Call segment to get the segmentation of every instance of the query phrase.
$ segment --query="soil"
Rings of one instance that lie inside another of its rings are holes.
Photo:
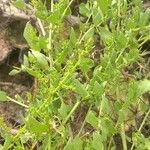
[[[25,46],[26,44],[24,41],[23,36],[20,38],[23,33],[23,29],[25,27],[25,23],[24,23],[20,25],[19,22],[10,21],[6,20],[8,19],[0,18],[0,32],[1,30],[0,37],[0,91],[5,91],[7,95],[8,96],[15,99],[17,95],[21,96],[23,99],[23,103],[27,103],[27,97],[25,96],[28,91],[30,91],[33,83],[33,78],[28,75],[27,74],[22,72],[14,76],[10,76],[9,73],[14,67],[19,67],[20,65],[20,55],[22,54],[22,50]],[[7,125],[13,129],[17,128],[23,123],[23,119],[22,119],[25,114],[25,109],[21,106],[13,102],[6,101],[8,102],[0,102],[0,116],[2,116]],[[13,24],[17,23],[17,28],[14,28]],[[23,28],[19,28],[19,31],[17,31],[19,26]],[[19,33],[16,32],[21,32]],[[20,36],[19,38],[17,37]]]
[[[13,76],[9,76],[9,72],[13,69],[14,66],[18,66],[20,65],[18,61],[19,50],[14,50],[13,48],[12,52],[5,61],[5,62],[0,65],[0,90],[5,91],[9,97],[10,96],[11,98],[15,98],[15,95],[23,95],[28,91],[30,91],[30,90],[32,86],[33,80],[30,76],[25,73],[21,73],[17,75]],[[24,108],[12,102],[0,102],[0,115],[4,116],[5,119],[7,123],[12,125],[13,126],[17,123],[21,124],[21,116],[22,116],[24,112]],[[24,102],[26,102],[27,101],[25,97],[26,96],[23,96]]]

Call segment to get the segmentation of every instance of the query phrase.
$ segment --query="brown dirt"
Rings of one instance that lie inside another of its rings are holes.
[[[17,27],[13,28],[13,26],[14,22],[10,22],[5,20],[0,20],[0,31],[4,33],[0,33],[0,91],[5,91],[9,97],[16,99],[15,96],[18,95],[22,97],[24,103],[27,103],[27,100],[26,93],[31,90],[32,84],[33,84],[33,80],[30,76],[25,73],[18,73],[20,74],[14,76],[10,76],[9,73],[14,67],[14,66],[19,67],[20,65],[20,55],[22,51],[22,49],[26,43],[21,41],[24,41],[23,36],[18,38],[16,37],[21,36],[19,35],[23,33],[23,27],[22,26],[26,24],[21,24],[21,28]],[[12,102],[0,102],[0,116],[3,116],[5,121],[7,125],[13,128],[17,127],[23,123],[22,119],[24,114],[25,114],[25,109],[21,106]],[[19,25],[19,21],[15,24]],[[4,24],[4,22],[6,23],[8,24]],[[16,31],[19,29],[20,31]],[[16,33],[20,32],[20,34]]]
[[[19,66],[17,53],[15,51],[17,50],[13,50],[12,54],[10,54],[9,58],[7,58],[4,63],[0,65],[0,90],[5,91],[9,97],[10,96],[11,98],[15,98],[15,94],[16,95],[22,96],[24,102],[28,102],[27,101],[25,94],[28,91],[30,91],[33,81],[31,77],[24,73],[21,73],[17,75],[13,76],[9,76],[9,72],[12,70],[14,65],[15,65]],[[22,124],[22,117],[25,111],[23,107],[19,106],[19,105],[12,102],[0,102],[0,115],[2,115],[7,123],[8,124],[13,126],[13,127],[19,124]]]

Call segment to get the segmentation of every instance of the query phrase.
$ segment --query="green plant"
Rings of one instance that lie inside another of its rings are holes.
[[[127,150],[128,146],[127,143],[131,143],[136,149],[144,150],[149,149],[149,139],[144,137],[139,129],[136,129],[135,121],[136,115],[131,110],[135,108],[140,112],[149,114],[149,108],[145,99],[141,96],[150,91],[150,80],[146,79],[142,80],[138,79],[134,65],[139,63],[143,63],[141,47],[150,39],[149,33],[150,29],[149,21],[150,17],[150,10],[144,11],[141,0],[134,0],[129,3],[125,0],[90,0],[86,3],[81,3],[79,9],[79,14],[86,18],[86,23],[80,21],[77,29],[70,26],[65,27],[64,22],[65,18],[71,15],[71,11],[70,6],[73,1],[63,0],[55,4],[51,0],[51,9],[47,9],[41,0],[32,0],[31,6],[36,10],[37,21],[41,24],[39,29],[41,32],[37,36],[37,30],[32,26],[30,22],[27,23],[24,32],[24,36],[30,47],[30,50],[27,56],[24,56],[24,61],[20,68],[11,71],[10,76],[20,72],[26,72],[35,78],[38,83],[36,88],[36,92],[33,97],[29,99],[29,103],[27,107],[24,124],[16,135],[10,137],[11,142],[7,143],[7,137],[3,149],[27,149],[26,143],[30,141],[32,150],[37,144],[39,150],[63,149],[66,150],[83,150],[81,149],[91,150],[116,149],[116,144],[114,140],[115,136],[121,137],[122,141],[120,145],[122,149]],[[81,105],[89,110],[84,114],[80,123],[75,135],[72,125],[78,112]],[[126,134],[132,125],[134,128],[133,138]],[[0,100],[6,96],[2,91],[0,94]],[[90,125],[90,129],[86,131],[86,125]],[[99,54],[94,53],[97,46]],[[131,70],[132,74],[125,72],[125,70]],[[21,1],[19,7],[22,6],[25,8]],[[97,34],[100,40],[95,38]],[[145,147],[141,146],[146,142]]]

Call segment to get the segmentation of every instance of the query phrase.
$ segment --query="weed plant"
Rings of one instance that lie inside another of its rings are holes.
[[[132,149],[143,150],[150,150],[150,139],[142,131],[145,125],[150,123],[148,119],[150,111],[149,105],[147,100],[143,95],[147,94],[150,90],[150,79],[149,72],[144,74],[141,70],[149,67],[144,58],[149,50],[143,49],[143,45],[149,42],[150,38],[150,13],[149,9],[145,10],[141,0],[133,0],[129,2],[126,0],[89,0],[85,3],[80,4],[77,19],[77,26],[74,27],[67,23],[66,18],[71,17],[74,12],[70,9],[73,1],[61,0],[56,3],[51,0],[49,8],[40,0],[31,0],[29,9],[23,0],[17,0],[13,3],[19,8],[25,11],[34,11],[37,18],[38,27],[33,25],[31,20],[27,23],[23,35],[27,42],[30,48],[29,54],[24,56],[24,60],[20,68],[16,68],[9,73],[14,76],[16,73],[25,72],[34,77],[35,81],[34,86],[34,90],[28,94],[28,101],[26,104],[13,100],[26,108],[26,113],[24,117],[24,124],[21,126],[16,135],[12,135],[9,129],[1,118],[1,135],[5,140],[5,144],[0,147],[5,150],[11,149],[20,150],[28,149],[49,150],[107,150],[123,149],[124,150]],[[6,94],[0,91],[0,100],[6,100]],[[81,18],[85,18],[83,22]]]

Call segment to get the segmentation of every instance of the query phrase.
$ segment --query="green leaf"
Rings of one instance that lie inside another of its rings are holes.
[[[73,28],[71,28],[70,39],[71,44],[74,48],[76,45],[77,41],[76,34]]]
[[[107,30],[103,27],[101,29],[100,27],[100,32],[99,33],[104,43],[109,44],[112,42],[113,38],[113,36],[111,32]]]
[[[71,42],[64,42],[63,44],[62,42],[61,49],[61,50],[58,54],[56,58],[56,62],[59,66],[60,64],[65,62],[67,56],[69,56],[69,53],[70,55],[73,50],[73,48]]]
[[[145,149],[150,150],[150,139],[148,138],[144,140],[145,142]]]
[[[35,9],[36,9],[36,13],[35,13],[37,17],[41,19],[42,20],[46,20],[49,15],[49,13],[46,7],[46,5],[41,1],[43,0],[32,0],[32,3]]]
[[[132,0],[132,2],[135,6],[140,7],[142,7],[143,3],[142,5],[143,1],[141,0]]]
[[[31,134],[30,133],[26,133],[22,135],[20,139],[21,139],[21,143],[25,144],[26,143],[30,140],[31,136]]]
[[[85,33],[84,38],[84,40],[87,41],[90,39],[92,39],[94,34],[94,29],[95,31],[94,27],[92,27]]]
[[[115,110],[118,114],[119,111],[122,107],[121,103],[117,101],[114,103]]]
[[[6,132],[5,136],[5,140],[2,150],[6,150],[10,149],[10,146],[13,142],[13,138],[11,134],[7,134]]]
[[[25,54],[23,60],[23,65],[27,67],[29,67],[29,63],[28,58]]]
[[[123,34],[125,33],[119,32],[114,32],[114,34],[116,45],[119,50],[125,48],[126,48],[128,41],[127,37]]]
[[[26,26],[24,30],[24,37],[31,48],[32,50],[41,51],[42,49],[45,50],[47,49],[47,41],[45,40],[48,40],[44,37],[39,36],[38,38],[37,33],[37,32],[35,28],[33,28],[33,26],[28,22],[26,25]]]
[[[39,40],[36,34],[37,34],[37,32],[32,26],[29,22],[26,24],[26,26],[24,30],[24,37],[31,48],[31,49],[36,50],[41,50],[38,44],[39,44]]]
[[[145,100],[141,101],[140,102],[140,107],[139,107],[141,112],[144,113],[146,112],[149,107],[150,106],[143,101]]]
[[[120,124],[124,122],[122,121],[124,121],[126,116],[125,115],[126,113],[127,112],[122,109],[120,109],[118,113],[118,123],[120,123]]]
[[[129,52],[125,54],[124,59],[123,57],[124,62],[126,65],[130,65],[132,63],[136,62],[140,57],[139,49],[135,48],[131,48]]]
[[[98,12],[96,8],[94,9],[93,10],[93,15],[92,13],[93,21],[94,25],[97,26],[101,23],[102,23],[102,17],[100,13]]]
[[[17,74],[21,72],[20,70],[13,69],[10,73],[9,71],[9,75],[12,76]]]
[[[83,149],[82,144],[83,146],[83,142],[80,137],[76,137],[73,141],[74,145],[74,150],[82,150]]]
[[[15,7],[21,10],[24,10],[25,8],[25,1],[23,0],[16,0],[12,3],[16,6]]]
[[[35,58],[37,62],[38,63],[40,68],[44,69],[49,67],[48,62],[48,60],[45,55],[37,51],[32,50],[32,54]]]
[[[107,15],[109,9],[110,3],[111,5],[111,0],[96,0],[100,9],[101,9],[102,15],[103,16]]]
[[[105,117],[101,119],[101,123],[100,126],[101,124],[101,129],[103,133],[104,134],[105,134],[109,137],[115,134],[116,132],[115,125],[113,121],[112,122],[111,118],[109,118]]]
[[[139,94],[138,83],[134,81],[133,80],[130,84],[129,82],[127,93],[126,99],[123,105],[124,108],[128,108],[131,104],[135,103],[138,99]]]
[[[138,95],[141,96],[141,95],[150,91],[150,80],[144,79],[143,81],[139,81],[138,86]]]
[[[60,115],[63,119],[66,118],[70,109],[70,107],[63,102],[62,101],[60,109],[58,111]]]
[[[77,137],[71,141],[68,142],[64,149],[65,150],[83,150],[83,146],[82,148],[83,142],[80,137]]]
[[[77,95],[78,93],[80,97],[81,96],[83,98],[87,97],[89,95],[85,87],[82,83],[79,82],[79,80],[72,78],[71,82],[72,81],[73,88],[74,86],[76,93],[77,91]]]
[[[96,80],[94,83],[93,90],[93,94],[94,92],[95,96],[102,97],[102,96],[104,92],[104,88],[105,84],[104,86],[105,82],[104,84],[99,84]]]
[[[43,134],[43,133],[48,131],[48,126],[45,124],[36,120],[33,116],[29,115],[26,120],[26,127],[29,131],[30,132],[37,135],[38,136],[42,134]]]
[[[90,15],[90,11],[88,3],[87,4],[81,3],[79,7],[79,10],[80,14],[81,14],[85,16],[89,16]]]
[[[52,139],[50,131],[49,133],[47,133],[44,137],[42,141],[42,144],[38,146],[38,150],[51,150],[52,144],[51,146],[52,142]]]
[[[104,113],[110,113],[110,105],[108,99],[104,96],[102,97],[101,106],[101,111]]]
[[[36,78],[40,78],[41,77],[40,73],[36,70],[36,71],[30,68],[26,67],[22,65],[21,64],[21,68],[24,72],[25,71],[32,76]]]
[[[48,20],[47,18],[48,22],[53,24],[54,25],[59,25],[57,24],[61,23],[62,19],[64,19],[64,17],[69,16],[71,13],[71,11],[69,7],[68,6],[68,2],[70,1],[66,0],[62,0],[64,1],[59,1],[59,3],[56,3],[54,6],[54,11],[50,13],[52,14],[48,17]]]
[[[93,59],[92,61],[90,58],[83,58],[80,64],[80,67],[83,72],[86,73],[89,71],[90,71],[90,70],[94,65]]]
[[[146,26],[147,25],[148,25],[150,17],[150,10],[147,9],[145,12],[140,14],[139,26],[142,27]]]
[[[102,136],[98,133],[94,133],[92,143],[92,147],[96,150],[104,150],[104,147],[102,142],[103,140]]]
[[[5,92],[1,91],[0,92],[0,101],[5,102],[3,101],[7,101],[7,96]]]
[[[52,24],[55,25],[61,23],[61,14],[59,10],[54,10],[54,12],[52,12],[52,13],[48,18],[47,20]]]
[[[99,127],[98,126],[98,117],[96,117],[95,113],[93,111],[89,111],[89,112],[86,117],[86,122],[87,122],[95,128]]]
[[[95,82],[101,83],[100,74],[101,76],[101,71],[102,67],[100,66],[101,67],[96,67],[94,70],[92,80],[91,78],[90,84],[93,88],[95,84]],[[95,93],[98,93],[96,92],[92,91]],[[96,84],[96,86],[97,86],[97,85]],[[96,89],[96,91],[97,91],[97,90]]]
[[[136,28],[137,23],[135,22],[133,18],[127,18],[125,27],[127,31],[128,30]]]

